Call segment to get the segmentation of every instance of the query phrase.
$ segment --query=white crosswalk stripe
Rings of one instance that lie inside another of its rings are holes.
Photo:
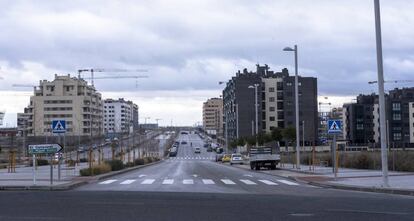
[[[278,184],[268,180],[257,180],[268,185],[278,185]]]
[[[250,180],[244,179],[240,179],[240,181],[248,185],[256,185],[256,183]]]
[[[232,185],[236,184],[234,182],[228,179],[221,179],[221,181],[225,184]]]
[[[184,179],[183,182],[183,184],[194,184],[194,181],[191,179]]]
[[[132,183],[136,181],[137,180],[126,180],[122,182],[119,184],[127,185]]]
[[[298,184],[287,180],[277,180],[278,182],[283,183],[288,185],[292,185],[296,186],[300,184]]]
[[[166,179],[164,180],[163,180],[162,184],[173,184],[174,182],[174,180],[172,179]]]
[[[140,183],[142,184],[151,184],[155,182],[155,179],[146,179],[142,182]]]
[[[99,183],[100,184],[110,184],[117,181],[118,180],[108,180],[104,181]]]
[[[202,181],[203,183],[208,185],[215,184],[215,182],[213,180],[209,179],[202,179]]]

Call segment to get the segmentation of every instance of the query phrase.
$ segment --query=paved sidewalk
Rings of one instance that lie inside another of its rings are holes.
[[[383,187],[382,175],[382,171],[376,170],[368,170],[344,168],[339,168],[336,179],[332,171],[332,167],[326,167],[316,166],[310,170],[308,165],[301,165],[300,170],[294,168],[292,164],[279,165],[278,170],[268,170],[264,169],[259,171],[268,174],[285,177],[312,184],[335,188],[365,191],[391,193],[395,193],[409,195],[414,195],[414,173],[410,172],[403,172],[389,171],[389,187]],[[243,165],[233,165],[245,169],[251,169],[247,162]]]
[[[36,185],[34,185],[33,180],[33,167],[22,167],[16,168],[16,173],[8,173],[8,169],[0,169],[0,187],[5,187],[3,186],[12,187],[23,186],[27,187],[32,186],[50,186],[50,165],[45,166],[38,166],[36,172]],[[88,167],[87,163],[82,163],[78,166],[72,167],[68,167],[64,164],[61,165],[61,180],[58,180],[58,166],[56,165],[53,166],[53,186],[58,186],[71,183],[76,179],[73,179],[79,176],[79,170]]]

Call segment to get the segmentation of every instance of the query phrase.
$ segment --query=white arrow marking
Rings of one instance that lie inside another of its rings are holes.
[[[139,174],[139,178],[144,177],[147,175],[141,174],[140,176]]]

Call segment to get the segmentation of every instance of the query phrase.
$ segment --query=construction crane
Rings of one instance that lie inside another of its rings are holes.
[[[135,79],[136,81],[136,88],[138,85],[138,79],[143,78],[148,78],[148,76],[143,75],[139,75],[137,76],[108,76],[96,77],[94,78],[95,80],[100,79]],[[91,78],[83,78],[86,79],[93,79]]]
[[[36,85],[26,84],[12,84],[12,87],[32,87],[32,88],[36,87]]]
[[[387,80],[389,81],[384,81],[384,83],[409,83],[414,82],[414,80]],[[378,83],[378,81],[369,81],[368,84],[374,84]]]
[[[91,69],[79,69],[78,72],[78,78],[81,79],[81,73],[84,72],[90,72],[91,74],[91,78],[90,76],[91,81],[91,85],[94,86],[94,73],[97,72],[148,72],[148,70],[144,69],[108,69],[95,68]]]

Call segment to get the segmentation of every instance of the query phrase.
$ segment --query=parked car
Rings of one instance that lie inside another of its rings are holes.
[[[232,154],[231,156],[230,165],[237,164],[243,164],[243,158],[241,154]]]
[[[232,161],[231,160],[231,155],[230,154],[226,154],[224,155],[223,156],[222,161],[223,163],[228,162]]]

